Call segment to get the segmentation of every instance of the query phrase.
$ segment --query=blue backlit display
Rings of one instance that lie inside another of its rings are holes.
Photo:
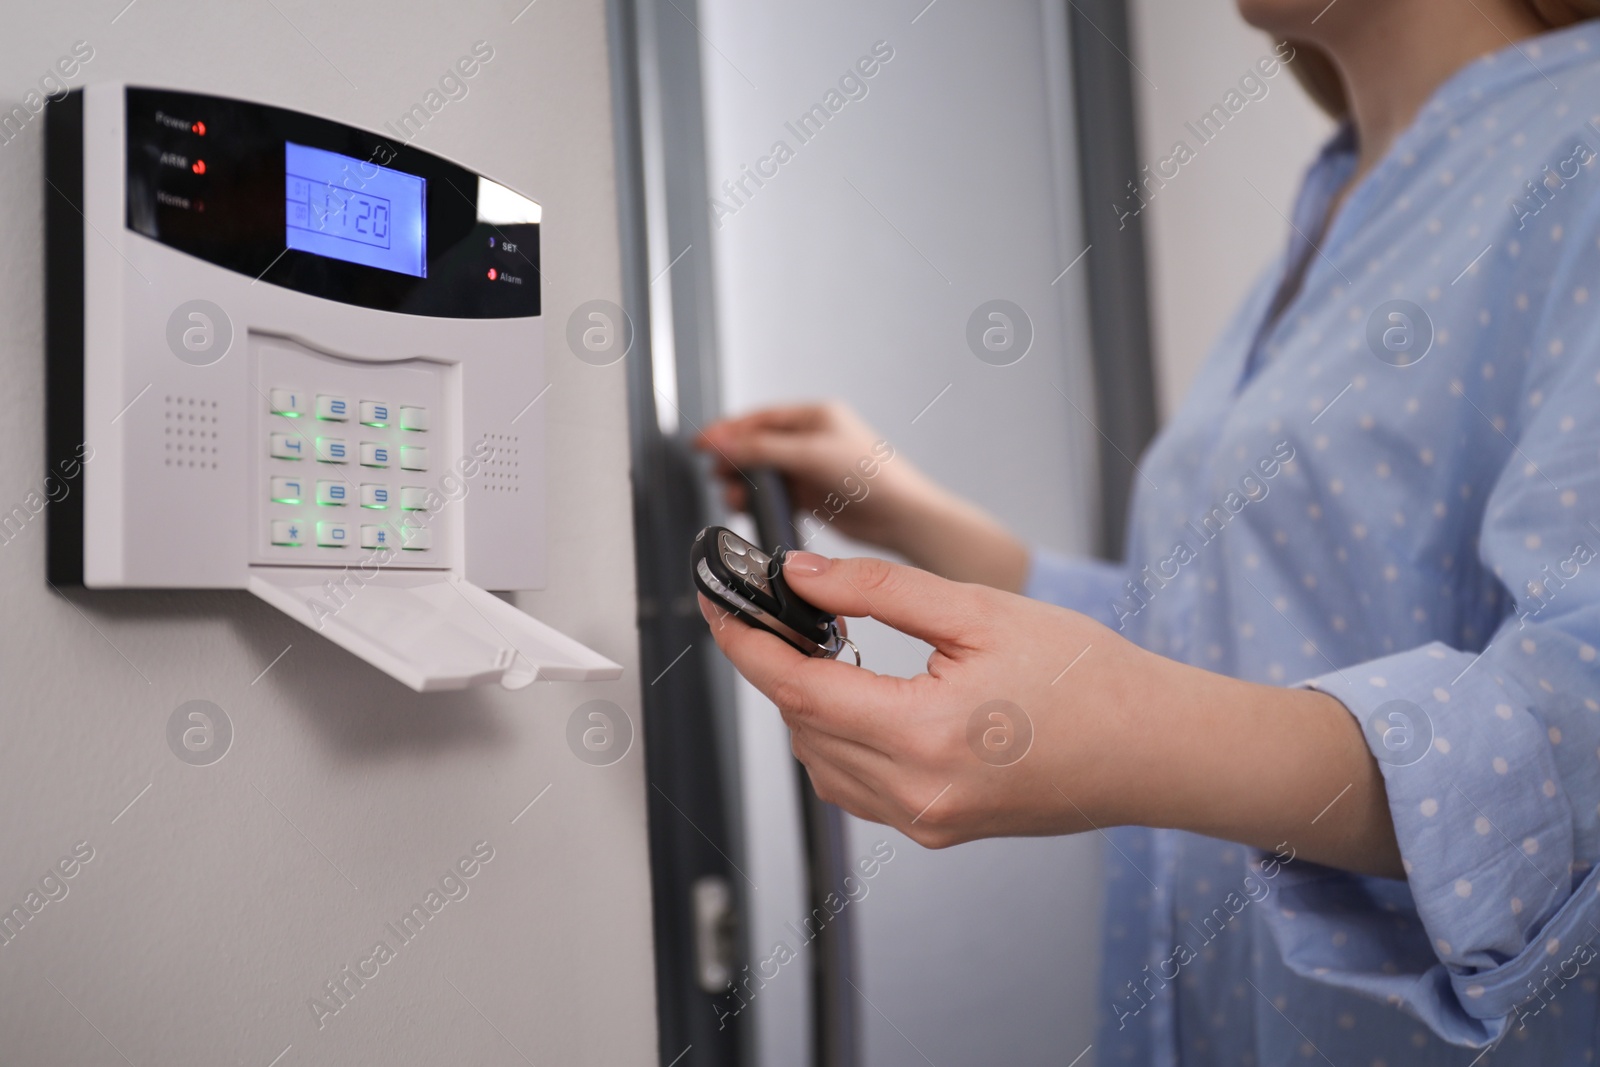
[[[418,277],[426,277],[426,179],[342,154],[286,142],[286,245],[292,249]]]

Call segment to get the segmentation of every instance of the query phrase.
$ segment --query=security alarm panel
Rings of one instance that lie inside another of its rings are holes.
[[[98,588],[246,588],[417,690],[619,677],[621,667],[486,591],[542,588],[545,578],[542,318],[539,251],[540,205],[477,173],[411,146],[321,118],[258,103],[121,84],[93,84],[50,104],[46,117],[47,457],[80,482],[49,508],[49,581]]]

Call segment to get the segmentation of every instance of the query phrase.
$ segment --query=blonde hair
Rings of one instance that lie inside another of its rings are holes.
[[[1288,65],[1306,92],[1319,107],[1335,119],[1347,115],[1349,104],[1340,75],[1328,53],[1315,46],[1293,40],[1294,58]],[[1560,29],[1591,18],[1600,17],[1600,0],[1521,0],[1531,13],[1549,29]]]

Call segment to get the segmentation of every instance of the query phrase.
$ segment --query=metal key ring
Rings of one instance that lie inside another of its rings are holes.
[[[861,667],[861,657],[858,647],[848,637],[840,636],[842,643],[849,646],[854,656],[855,662],[855,666]]]

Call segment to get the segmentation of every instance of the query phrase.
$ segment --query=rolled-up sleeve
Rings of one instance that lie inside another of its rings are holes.
[[[1127,577],[1122,566],[1094,559],[1062,556],[1045,550],[1034,549],[1022,592],[1025,596],[1079,612],[1115,628],[1117,624],[1112,606]]]
[[[1284,960],[1297,974],[1402,1003],[1448,1041],[1483,1046],[1555,1000],[1600,950],[1600,875],[1591,870],[1600,849],[1600,465],[1600,338],[1578,274],[1592,271],[1592,240],[1550,284],[1542,329],[1528,358],[1520,395],[1494,397],[1457,382],[1451,400],[1480,407],[1482,433],[1505,438],[1505,462],[1484,505],[1475,543],[1484,597],[1503,606],[1494,636],[1481,652],[1436,643],[1329,672],[1306,683],[1339,699],[1358,720],[1382,772],[1409,886],[1307,868],[1284,878],[1279,906],[1265,913]]]

